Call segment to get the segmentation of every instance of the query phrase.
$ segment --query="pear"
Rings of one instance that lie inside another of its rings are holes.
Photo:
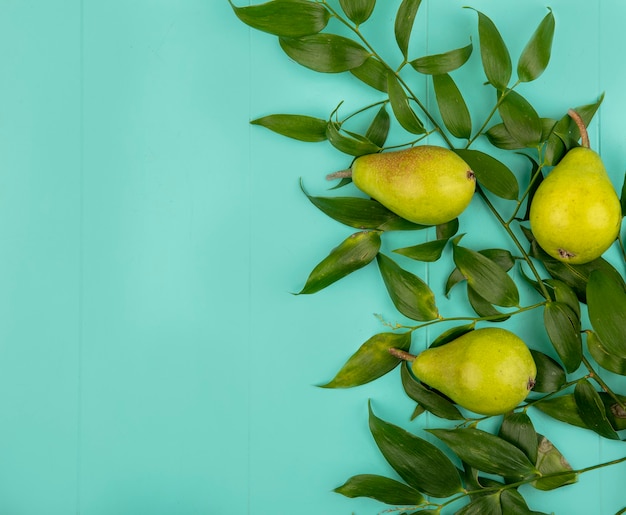
[[[535,383],[536,373],[536,365],[528,348],[522,339],[510,331],[500,328],[483,328],[471,331],[444,345],[427,349],[416,356],[400,352],[390,352],[398,357],[412,360],[411,368],[414,374],[420,381],[441,392],[457,404],[477,414],[490,415],[498,415],[510,411],[526,398]]]
[[[435,225],[445,223],[459,216],[469,205],[475,190],[475,176],[466,162],[451,150],[431,145],[424,145],[404,150],[365,155],[356,158],[347,174],[338,173],[329,175],[329,179],[345,176],[350,176],[357,187],[396,214],[414,223],[425,225]]]
[[[579,127],[582,139],[582,146],[571,149],[540,184],[532,200],[529,217],[532,232],[537,242],[546,253],[558,260],[572,264],[584,264],[601,256],[617,238],[622,218],[620,201],[599,155],[589,147],[589,142],[584,122],[574,110],[567,112]]]

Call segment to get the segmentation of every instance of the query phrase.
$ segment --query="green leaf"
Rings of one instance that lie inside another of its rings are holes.
[[[421,0],[403,0],[397,12],[395,20],[395,25],[394,29],[396,41],[405,59],[408,59],[408,48],[411,34],[415,18],[421,2]]]
[[[604,271],[596,270],[590,274],[586,292],[590,323],[604,346],[609,353],[621,358],[626,358],[626,313],[626,294],[623,281],[617,282],[608,274]]]
[[[626,216],[626,173],[624,179],[624,180],[622,185],[620,197],[621,209],[624,216]]]
[[[591,355],[596,362],[604,369],[620,375],[626,375],[626,359],[619,356],[616,356],[607,351],[595,332],[591,331],[586,331],[587,339],[586,337],[587,346]]]
[[[504,477],[523,479],[533,477],[537,472],[534,466],[520,449],[503,439],[477,428],[459,428],[455,429],[425,429],[444,442],[456,455],[471,466],[484,472],[500,475]]]
[[[417,490],[401,482],[382,476],[366,474],[351,477],[344,485],[335,489],[334,491],[350,498],[363,497],[371,498],[386,504],[397,505],[412,505],[416,506],[424,503],[425,499]]]
[[[517,306],[519,302],[519,293],[515,282],[495,262],[478,252],[455,244],[453,248],[453,258],[456,265],[464,277],[466,277],[469,285],[482,297],[490,303],[500,306]]]
[[[388,68],[377,59],[373,57],[369,57],[359,66],[350,70],[351,73],[360,80],[371,87],[385,93],[387,92],[387,80]]]
[[[574,392],[574,396],[579,415],[587,427],[602,436],[608,439],[620,440],[620,438],[611,425],[607,417],[604,405],[598,393],[587,379],[582,379],[577,382]]]
[[[531,349],[532,356],[537,368],[537,373],[533,390],[534,392],[545,393],[551,393],[560,389],[566,383],[566,374],[564,369],[553,359],[542,352]]]
[[[365,22],[370,16],[375,6],[376,0],[340,0],[341,8],[351,21],[357,26]]]
[[[347,71],[361,66],[370,55],[368,51],[355,41],[335,34],[322,33],[298,38],[291,38],[281,37],[279,41],[282,49],[290,58],[302,65],[315,71],[327,73],[337,73]]]
[[[587,429],[586,425],[579,414],[573,394],[565,394],[557,397],[553,397],[542,399],[534,404],[533,406],[549,416],[562,422],[578,427]]]
[[[540,23],[523,50],[518,62],[517,71],[518,78],[522,82],[527,82],[532,81],[539,77],[545,70],[550,60],[555,24],[554,17],[551,10]]]
[[[453,327],[441,333],[431,344],[428,348],[432,348],[440,346],[450,342],[471,331],[474,330],[474,323],[470,323],[465,325]]]
[[[304,115],[280,114],[275,114],[253,120],[250,123],[254,125],[259,125],[279,134],[298,140],[308,142],[318,142],[327,140],[326,130],[328,121]]]
[[[229,0],[230,4],[238,18],[252,28],[279,36],[290,37],[299,37],[318,33],[326,27],[330,17],[330,13],[322,4],[305,0],[274,0],[258,5],[237,7]]]
[[[519,193],[519,186],[516,177],[506,165],[486,153],[477,150],[467,149],[458,149],[454,151],[469,164],[475,174],[479,184],[491,192],[500,197],[509,200],[516,200]]]
[[[392,109],[396,118],[402,127],[409,132],[415,134],[424,134],[426,131],[423,124],[420,120],[410,104],[406,93],[403,87],[397,78],[393,73],[389,73],[388,76],[387,88]]]
[[[328,122],[326,132],[328,139],[333,146],[342,152],[352,156],[358,156],[380,152],[381,149],[374,143],[368,140],[366,137],[353,134],[344,133],[340,132],[340,125],[335,122]]]
[[[466,63],[472,53],[473,47],[472,43],[464,47],[452,50],[444,53],[426,56],[408,62],[414,69],[420,73],[431,75],[435,75],[446,74],[459,68]]]
[[[500,499],[503,515],[547,515],[547,514],[530,510],[521,494],[516,489],[509,489],[501,492]]]
[[[555,446],[543,435],[537,433],[537,438],[538,448],[536,466],[543,476],[560,473],[565,473],[564,475],[539,479],[531,483],[535,488],[545,491],[554,489],[568,484],[575,483],[578,477],[576,473],[566,473],[573,469],[565,458]]]
[[[493,494],[483,495],[474,499],[471,502],[455,512],[455,515],[503,515],[503,514],[500,502],[500,493],[498,492]]]
[[[469,302],[476,314],[482,317],[489,317],[490,322],[503,322],[510,318],[509,316],[503,314],[499,311],[489,302],[480,295],[468,284],[467,293]]]
[[[450,420],[463,420],[464,416],[460,412],[456,406],[446,398],[432,390],[427,388],[418,381],[409,370],[410,364],[406,361],[401,367],[401,378],[403,387],[407,395],[426,410],[438,417]]]
[[[459,89],[450,75],[446,74],[433,75],[433,82],[435,94],[440,113],[445,126],[453,136],[463,139],[470,139],[472,126],[470,113]]]
[[[582,342],[580,332],[581,327],[579,318],[576,314],[568,305],[561,302],[548,302],[544,309],[544,324],[548,335],[566,370],[571,373],[577,370],[580,365],[582,358]]]
[[[369,338],[348,360],[333,379],[321,387],[328,388],[349,388],[368,383],[384,375],[396,367],[401,360],[391,355],[388,349],[393,348],[408,351],[411,343],[411,332],[403,333],[380,333]]]
[[[395,249],[394,252],[418,261],[431,262],[437,261],[441,256],[448,240],[434,240],[413,246]]]
[[[542,122],[535,110],[527,100],[518,93],[512,90],[508,90],[502,97],[498,110],[505,126],[510,135],[523,146],[528,148],[537,147],[541,141],[542,137]]]
[[[440,224],[436,226],[436,237],[441,240],[446,239],[446,240],[454,236],[458,232],[459,224],[458,217],[446,223]]]
[[[562,281],[555,279],[548,279],[543,281],[552,292],[553,299],[557,301],[565,304],[571,308],[579,319],[580,317],[580,304],[577,296],[573,289]]]
[[[514,445],[524,453],[531,463],[536,463],[537,459],[537,449],[538,445],[537,438],[537,434],[531,420],[525,412],[513,412],[505,415],[502,422],[498,436],[501,438]]]
[[[365,266],[372,261],[377,254],[381,244],[380,233],[376,231],[362,231],[351,235],[337,247],[323,260],[315,267],[309,276],[304,287],[298,294],[309,294],[316,293],[353,272]]]
[[[369,410],[369,424],[371,432],[378,447],[387,461],[406,483],[421,492],[439,498],[444,498],[462,491],[463,486],[456,468],[441,450],[432,444],[410,433],[375,416],[370,405]]]
[[[348,226],[359,229],[368,229],[385,231],[392,230],[421,230],[428,227],[409,222],[390,211],[375,200],[355,197],[318,197],[309,195],[301,185],[303,192],[314,205],[328,216]]]
[[[435,302],[434,294],[425,282],[415,275],[403,269],[389,257],[379,253],[377,259],[381,274],[392,301],[400,313],[411,319],[419,321],[427,321],[436,319],[439,315]]]
[[[372,142],[379,147],[383,147],[388,136],[390,125],[390,117],[386,110],[385,104],[378,111],[367,131],[365,135],[366,139]]]
[[[512,74],[512,66],[510,56],[507,48],[500,34],[492,20],[480,12],[476,11],[478,15],[478,28],[482,63],[487,79],[496,89],[503,90],[507,87]]]
[[[523,144],[516,140],[509,132],[504,124],[505,123],[498,123],[487,130],[485,134],[490,143],[497,148],[508,150],[516,150],[525,148]]]

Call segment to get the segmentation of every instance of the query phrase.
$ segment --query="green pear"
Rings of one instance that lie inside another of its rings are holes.
[[[459,216],[469,204],[475,191],[475,177],[467,163],[452,151],[438,146],[426,145],[404,150],[365,155],[356,158],[351,167],[351,174],[354,184],[361,190],[401,217],[418,224],[427,225],[435,225],[445,223]]]
[[[526,398],[535,383],[536,373],[536,365],[529,350],[524,341],[510,331],[500,328],[482,328],[467,333],[444,345],[427,349],[416,356],[412,364],[412,371],[419,380],[447,396],[459,405],[478,414],[489,415],[503,414],[513,409]]]
[[[617,238],[622,220],[621,204],[599,155],[589,148],[588,138],[583,121],[575,111],[570,110],[569,114],[576,122],[580,129],[583,146],[571,149],[540,184],[532,200],[529,217],[532,232],[538,243],[545,252],[559,261],[575,264],[584,264],[601,256]]]

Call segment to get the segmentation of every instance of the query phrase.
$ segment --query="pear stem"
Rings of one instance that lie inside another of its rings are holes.
[[[573,109],[569,109],[568,114],[573,120],[576,124],[579,130],[581,137],[581,143],[584,148],[590,148],[590,144],[587,129],[585,124],[580,115]]]
[[[350,178],[352,177],[352,173],[351,169],[344,169],[346,170],[341,170],[327,175],[326,178],[327,180],[331,180],[343,178]]]
[[[405,351],[395,348],[390,348],[389,347],[388,352],[395,357],[402,360],[411,362],[415,360],[416,356]]]

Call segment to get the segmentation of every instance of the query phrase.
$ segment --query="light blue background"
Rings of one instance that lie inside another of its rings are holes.
[[[360,344],[382,328],[374,313],[399,321],[374,265],[313,296],[295,297],[311,268],[351,231],[316,211],[299,190],[299,177],[313,194],[326,192],[325,174],[349,165],[349,159],[325,143],[303,144],[249,125],[251,118],[282,112],[325,117],[342,100],[346,111],[381,98],[348,75],[319,75],[288,60],[272,36],[252,31],[235,18],[226,0],[0,0],[0,513],[9,515],[124,514],[373,515],[385,507],[369,499],[349,500],[331,491],[354,473],[391,474],[366,429],[368,398],[379,416],[417,432],[437,422],[427,415],[409,423],[412,404],[404,395],[395,372],[367,386],[347,391],[328,391],[314,386],[329,380]],[[552,64],[537,82],[523,89],[543,116],[558,116],[571,106],[592,102],[604,90],[607,98],[590,131],[592,145],[600,150],[617,188],[626,170],[624,68],[626,3],[619,1],[552,0],[557,25]],[[583,475],[577,485],[548,493],[526,490],[531,508],[563,514],[612,514],[625,505],[624,465]],[[420,11],[411,45],[413,57],[476,43],[476,14],[461,0],[427,0]],[[551,438],[576,469],[624,455],[625,447],[532,413],[537,429]],[[547,10],[545,1],[508,2],[477,0],[469,3],[489,15],[500,28],[515,59]],[[391,32],[397,1],[382,0],[366,32],[391,61],[400,61]],[[491,230],[483,207],[474,203],[463,223],[468,242],[477,247],[507,245],[496,227]],[[401,262],[429,280],[445,315],[469,310],[463,303],[443,298],[442,288],[450,260],[427,267]],[[487,100],[476,52],[460,84],[477,112]],[[544,352],[549,347],[537,318],[529,315],[508,325]],[[385,241],[385,251],[434,235],[397,234]],[[417,336],[413,348],[423,348],[438,329]]]

